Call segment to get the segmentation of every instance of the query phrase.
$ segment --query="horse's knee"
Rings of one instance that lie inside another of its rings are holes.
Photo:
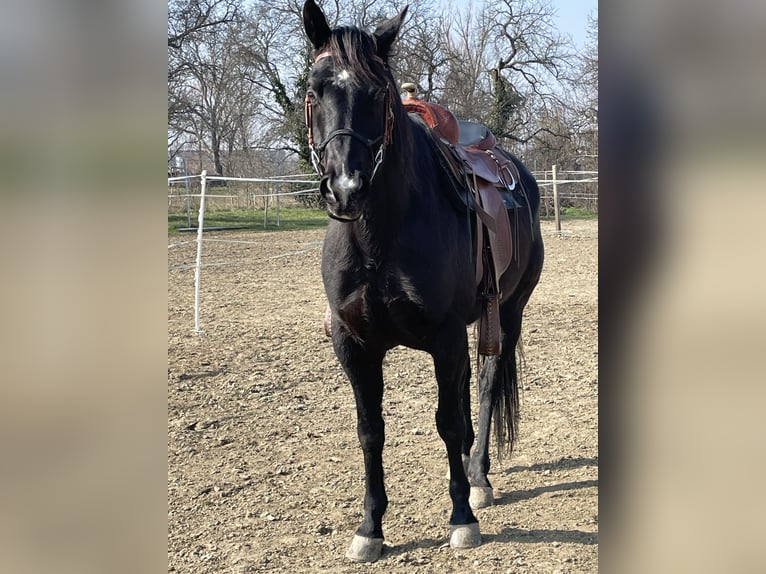
[[[383,449],[385,438],[384,429],[375,427],[371,428],[365,425],[366,426],[358,425],[357,432],[360,445],[363,451],[379,451]]]

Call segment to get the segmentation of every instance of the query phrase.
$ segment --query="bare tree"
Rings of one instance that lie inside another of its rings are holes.
[[[239,48],[246,72],[243,79],[264,95],[263,113],[260,117],[264,135],[257,147],[272,149],[283,149],[294,153],[307,162],[309,157],[306,128],[303,124],[303,98],[308,70],[310,65],[310,48],[301,27],[301,8],[296,0],[286,3],[275,0],[262,0],[253,4],[245,16],[245,41]]]
[[[577,131],[583,138],[582,147],[591,154],[595,156],[598,145],[598,114],[599,110],[598,99],[598,15],[590,15],[588,21],[588,42],[584,53],[581,57],[580,73],[577,84],[578,88],[575,92],[577,99],[578,119]]]
[[[240,47],[242,43],[241,25],[229,24],[183,45],[179,51],[184,73],[175,88],[176,104],[184,113],[169,118],[172,126],[180,133],[190,135],[212,156],[215,173],[221,176],[224,172],[225,155],[248,141],[253,119],[260,101],[257,91],[244,80],[245,69],[240,59]]]
[[[168,153],[171,158],[188,142],[188,135],[195,132],[195,123],[194,118],[198,100],[191,91],[190,80],[194,75],[193,65],[188,58],[189,54],[194,52],[193,47],[210,35],[214,35],[223,27],[236,21],[240,0],[169,0],[168,7]]]
[[[214,28],[222,24],[233,22],[236,18],[239,7],[239,0],[170,0],[168,4],[168,48],[179,50],[184,42],[198,33],[206,29]]]
[[[398,56],[394,58],[394,66],[402,83],[406,81],[417,83],[420,98],[427,101],[436,101],[443,98],[444,90],[444,82],[443,73],[451,57],[447,47],[446,39],[441,21],[435,18],[433,12],[413,12],[407,22],[406,34],[399,39],[400,45]]]
[[[470,5],[464,8],[448,7],[449,14],[444,17],[444,32],[447,37],[447,55],[442,73],[445,87],[440,103],[447,105],[460,117],[485,122],[507,146],[513,148],[515,143],[528,143],[544,132],[550,133],[553,127],[537,122],[539,118],[565,106],[564,96],[573,77],[574,50],[569,41],[558,33],[553,23],[553,9],[547,0],[504,0]],[[567,138],[565,132],[551,134]]]
[[[393,76],[400,82],[417,82],[421,98],[446,105],[460,118],[486,122],[505,146],[514,151],[524,149],[555,150],[567,147],[556,139],[569,140],[597,133],[597,54],[592,46],[585,55],[579,76],[574,72],[574,49],[553,25],[553,9],[548,0],[514,0],[486,1],[461,7],[439,4],[434,0],[324,0],[324,8],[332,26],[347,23],[370,28],[410,4],[408,18],[392,59]],[[255,165],[246,155],[264,150],[282,150],[295,154],[308,165],[307,135],[303,115],[303,102],[313,51],[302,29],[302,0],[170,0],[168,28],[168,153],[193,142],[210,153],[217,173],[234,169],[233,153],[237,155],[237,165]]]
[[[499,136],[516,142],[526,142],[542,133],[560,137],[569,137],[565,130],[557,130],[549,125],[535,125],[534,116],[545,116],[566,107],[564,97],[571,85],[573,77],[574,50],[571,41],[560,34],[553,23],[554,10],[548,0],[504,0],[491,10],[494,23],[493,47],[494,59],[492,71],[495,95],[492,123]]]

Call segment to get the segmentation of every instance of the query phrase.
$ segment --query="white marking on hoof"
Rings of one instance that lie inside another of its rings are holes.
[[[453,526],[450,527],[450,548],[471,548],[479,546],[481,543],[481,537],[479,523],[472,523],[472,524]]]
[[[472,509],[476,509],[485,508],[493,505],[493,491],[492,487],[482,487],[472,486],[470,490],[469,504]]]
[[[354,535],[352,542],[346,554],[346,558],[355,562],[374,562],[380,558],[382,552],[383,538],[370,538],[358,535]]]

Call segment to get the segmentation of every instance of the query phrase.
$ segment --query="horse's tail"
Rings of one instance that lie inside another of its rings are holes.
[[[523,354],[520,335],[515,349],[509,349],[507,360],[499,362],[499,370],[495,386],[492,392],[492,419],[494,423],[494,428],[498,455],[499,459],[505,454],[511,455],[518,435],[518,424],[520,416],[519,386],[521,375],[517,360],[517,354],[520,361],[523,365]]]
[[[521,335],[523,312],[540,278],[544,260],[544,248],[540,228],[539,213],[540,197],[537,182],[524,164],[516,159],[517,165],[523,184],[523,190],[529,211],[529,236],[522,230],[517,243],[521,244],[527,236],[531,241],[525,270],[521,279],[510,298],[501,304],[502,350],[497,366],[498,371],[493,381],[492,398],[492,419],[494,423],[498,457],[511,453],[517,439],[520,414],[520,402],[519,391],[522,381],[524,358],[522,339]],[[517,229],[525,230],[527,223],[523,217],[519,217]]]
[[[514,296],[515,301],[508,301],[501,307],[502,341],[502,352],[496,364],[497,371],[493,380],[492,396],[492,419],[494,423],[496,441],[499,458],[506,453],[510,455],[517,439],[520,414],[520,403],[519,390],[522,382],[523,368],[525,363],[522,334],[522,320],[525,307],[540,277],[544,255],[543,247],[538,228],[538,237],[533,245],[528,266]]]

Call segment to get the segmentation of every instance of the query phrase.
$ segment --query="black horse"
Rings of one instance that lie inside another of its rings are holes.
[[[455,185],[434,148],[428,129],[407,116],[388,65],[389,54],[408,10],[380,24],[372,35],[355,27],[330,28],[323,13],[313,0],[306,0],[303,10],[304,28],[317,53],[307,81],[306,116],[313,162],[321,176],[320,191],[331,219],[323,246],[322,275],[331,313],[331,333],[334,350],[352,385],[357,407],[358,435],[364,457],[366,480],[364,516],[346,556],[355,561],[374,561],[381,555],[383,539],[382,519],[388,503],[384,487],[382,456],[384,442],[382,363],[386,352],[399,344],[428,352],[433,358],[438,386],[437,429],[446,446],[450,470],[449,491],[452,502],[450,541],[451,547],[473,547],[481,543],[478,521],[471,509],[492,504],[492,489],[487,479],[490,420],[494,413],[498,446],[512,448],[518,415],[518,387],[515,349],[520,336],[523,310],[539,278],[544,257],[539,225],[539,192],[533,176],[515,157],[527,201],[516,218],[514,263],[501,279],[501,354],[486,358],[479,379],[478,435],[474,436],[470,413],[470,369],[467,326],[478,319],[483,304],[475,283],[475,223],[446,196]],[[469,460],[475,438],[478,444]]]

